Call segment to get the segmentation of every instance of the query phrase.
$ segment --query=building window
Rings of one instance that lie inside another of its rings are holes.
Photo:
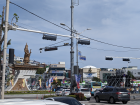
[[[140,75],[140,72],[137,73]]]

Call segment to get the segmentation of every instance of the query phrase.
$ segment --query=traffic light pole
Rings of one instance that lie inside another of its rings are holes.
[[[6,62],[6,56],[7,42],[7,37],[8,29],[8,25],[9,11],[9,0],[6,0],[6,10],[5,23],[5,30],[4,43],[4,50],[3,55],[4,53],[3,58],[3,65],[2,78],[2,92],[1,90],[2,94],[2,97],[0,98],[4,99],[4,95],[5,83],[5,76]]]
[[[73,4],[73,0],[71,0],[71,8],[70,6],[71,10],[71,48],[70,55],[71,59],[70,63],[71,67],[71,84],[70,92],[71,94],[73,90],[74,90],[72,86],[73,86],[73,79],[72,78],[74,78],[74,52],[73,39],[73,35],[74,37],[73,32],[73,8],[74,8]]]

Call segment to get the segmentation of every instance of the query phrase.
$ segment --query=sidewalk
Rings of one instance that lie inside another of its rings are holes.
[[[130,94],[130,100],[133,100],[140,99],[140,94]]]

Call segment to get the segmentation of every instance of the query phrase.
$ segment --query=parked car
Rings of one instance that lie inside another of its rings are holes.
[[[91,96],[91,94],[89,88],[80,88],[79,91],[81,93],[83,93],[87,100],[90,100]]]
[[[23,99],[3,99],[5,100],[0,100],[0,105],[8,105],[6,104],[13,105],[68,105],[68,104],[60,102],[48,100],[37,100]]]
[[[69,95],[70,93],[70,89],[63,89],[62,91],[62,95],[65,96]]]
[[[63,88],[61,88],[55,92],[56,95],[59,96],[57,95],[61,96],[62,94],[62,92]]]
[[[95,93],[101,92],[99,91],[104,89],[102,88],[98,88],[100,89],[96,89],[94,92],[94,96],[97,94]]]
[[[107,102],[112,104],[116,102],[122,101],[123,104],[127,104],[128,101],[130,101],[130,94],[126,89],[126,88],[112,87],[107,88],[109,87],[102,89],[104,90],[100,90],[100,92],[96,93],[96,95],[94,97],[96,101],[96,102],[105,101],[109,101]]]
[[[52,100],[52,101],[58,101],[59,102],[65,103],[69,105],[82,105],[81,103],[74,98],[71,97],[51,97],[51,98],[45,98],[45,100]],[[84,105],[84,104],[83,105]]]

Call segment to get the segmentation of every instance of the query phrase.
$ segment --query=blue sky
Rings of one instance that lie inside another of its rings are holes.
[[[79,60],[79,64],[80,68],[85,66],[90,65],[94,66],[98,68],[118,68],[127,67],[128,63],[121,60],[121,58],[114,58],[113,61],[106,61],[104,56],[125,57],[129,57],[140,58],[140,49],[139,43],[140,35],[140,9],[139,5],[140,1],[138,0],[79,0],[79,5],[74,7],[74,29],[80,33],[87,28],[91,28],[93,30],[89,30],[82,33],[84,36],[104,42],[120,46],[135,48],[139,48],[139,49],[132,49],[113,46],[105,44],[91,40],[91,45],[79,45],[79,51],[81,51],[83,56],[86,56],[86,61]],[[70,46],[59,47],[57,51],[52,51],[44,52],[40,53],[39,48],[45,47],[64,40],[69,39],[65,37],[57,37],[57,41],[42,40],[42,34],[20,31],[8,31],[8,39],[12,39],[11,45],[7,48],[15,48],[15,55],[18,56],[24,57],[24,49],[26,42],[31,50],[32,48],[31,60],[36,60],[41,62],[57,64],[59,62],[66,62],[66,68],[69,69],[70,67]],[[13,0],[9,0],[12,2],[50,21],[58,25],[61,23],[65,23],[67,26],[71,27],[71,11],[70,7],[71,3],[71,0]],[[66,35],[70,35],[70,32],[63,29],[47,22],[31,14],[12,4],[10,4],[9,22],[11,22],[14,13],[18,13],[19,19],[17,25],[29,29],[38,30],[46,32]],[[131,59],[129,66],[137,66],[140,68],[139,63],[140,65],[140,60],[135,59]],[[2,11],[2,7],[6,5],[6,0],[1,0],[0,5],[0,11]],[[52,45],[54,46],[63,45],[63,43],[70,43],[70,39],[66,41],[58,44]],[[76,40],[74,40],[74,51],[76,52]],[[76,66],[76,53],[73,54],[75,55],[74,63]],[[63,27],[66,28],[68,27]],[[7,52],[8,54],[8,49]]]

